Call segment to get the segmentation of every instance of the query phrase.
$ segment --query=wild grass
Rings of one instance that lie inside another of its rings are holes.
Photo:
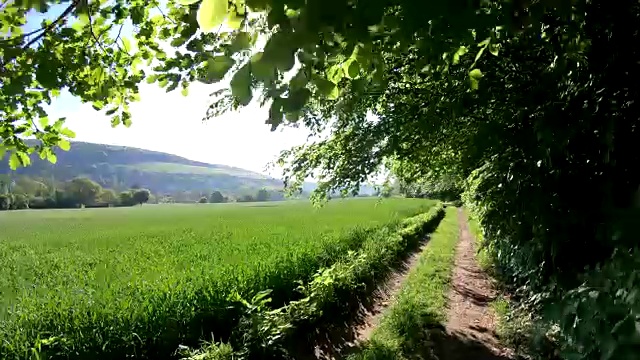
[[[439,328],[446,319],[446,311],[447,297],[453,265],[456,245],[459,233],[456,208],[448,207],[446,211],[446,215],[436,230],[424,251],[420,256],[417,266],[411,271],[393,305],[384,313],[379,326],[372,335],[371,339],[356,352],[349,357],[350,360],[371,360],[430,358],[432,342],[431,331],[435,328]]]
[[[168,358],[181,345],[197,345],[201,339],[228,337],[241,314],[229,306],[229,295],[249,296],[263,289],[272,289],[273,306],[279,306],[300,296],[295,292],[297,281],[308,281],[320,267],[328,266],[345,256],[349,250],[357,250],[373,230],[424,210],[434,203],[416,199],[360,200],[330,202],[325,208],[315,209],[306,203],[283,203],[268,207],[221,205],[187,206],[152,206],[135,208],[32,211],[1,214],[0,220],[0,359],[30,359],[31,349],[40,343],[45,356],[79,359]]]

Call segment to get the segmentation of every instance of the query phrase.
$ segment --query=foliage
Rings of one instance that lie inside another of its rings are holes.
[[[209,202],[207,197],[204,196],[202,197],[198,200],[198,203],[205,204]]]
[[[13,198],[11,194],[0,194],[0,210],[9,210],[11,207],[12,202]]]
[[[309,282],[300,284],[297,290],[303,297],[298,300],[292,301],[280,308],[272,309],[269,305],[271,301],[269,290],[259,292],[247,301],[238,295],[236,301],[243,310],[243,319],[231,338],[231,343],[238,359],[295,359],[300,349],[306,346],[308,351],[313,349],[313,344],[306,343],[311,335],[332,324],[343,325],[342,323],[358,306],[376,288],[376,284],[384,278],[407,252],[415,247],[426,234],[434,230],[444,215],[444,206],[440,203],[431,208],[428,212],[403,220],[398,227],[387,227],[372,233],[367,237],[359,250],[349,252],[345,257],[329,267],[318,270]],[[211,348],[216,352],[218,347]]]
[[[208,116],[249,104],[259,90],[262,103],[271,102],[268,122],[274,129],[286,122],[294,122],[328,101],[334,101],[343,96],[360,96],[385,89],[387,69],[384,56],[389,53],[400,55],[416,49],[423,55],[417,68],[436,75],[442,73],[448,64],[456,64],[461,57],[480,57],[485,49],[497,54],[499,38],[534,24],[546,10],[573,17],[571,2],[564,0],[537,2],[464,2],[451,6],[407,0],[390,1],[380,0],[364,3],[336,0],[328,4],[319,0],[306,2],[263,0],[238,1],[210,0],[161,3],[157,0],[110,3],[73,1],[61,8],[50,6],[58,2],[42,0],[36,3],[7,3],[0,19],[4,25],[0,50],[3,55],[3,83],[12,84],[1,89],[0,100],[7,105],[1,113],[3,148],[13,151],[9,159],[12,167],[29,164],[29,153],[38,152],[41,157],[56,161],[50,146],[68,147],[67,139],[73,136],[60,119],[50,123],[42,103],[51,101],[64,89],[111,117],[112,125],[131,124],[130,103],[138,100],[139,84],[145,80],[172,91],[180,87],[185,95],[191,82],[215,83],[228,78],[230,83],[211,107]],[[22,29],[31,10],[47,13],[52,20],[43,21],[41,28],[25,34]],[[478,68],[465,72],[465,81],[476,89],[483,74]],[[479,55],[459,50],[461,45],[469,47],[481,43]],[[122,34],[123,27],[130,24],[135,28],[133,39]],[[26,136],[35,136],[40,142],[31,147],[21,140]],[[283,75],[295,67],[296,59],[301,68],[285,82]],[[253,49],[259,39],[269,36],[263,48]],[[175,54],[167,54],[163,46],[174,47]],[[565,42],[575,40],[570,32]],[[70,58],[76,59],[72,65],[65,61]]]
[[[375,329],[370,341],[361,346],[349,359],[425,359],[434,358],[432,353],[435,339],[435,332],[442,330],[442,324],[446,319],[447,296],[459,230],[458,225],[456,208],[447,208],[445,217],[432,236],[428,245],[420,256],[418,264],[410,273],[395,301],[384,314],[380,321],[380,325]]]
[[[269,192],[265,189],[259,189],[257,193],[255,199],[257,201],[268,201],[270,197],[270,196]]]
[[[211,118],[224,111],[247,105],[260,92],[260,102],[270,106],[268,123],[273,127],[303,124],[315,135],[329,133],[327,137],[283,153],[280,163],[285,166],[288,184],[298,187],[312,174],[321,180],[315,198],[356,189],[368,177],[401,162],[410,170],[403,180],[450,176],[468,180],[465,198],[484,230],[498,274],[538,310],[546,302],[565,311],[549,311],[546,319],[550,325],[570,323],[575,308],[560,301],[568,293],[576,303],[589,303],[589,292],[577,291],[586,283],[599,283],[595,270],[609,266],[627,275],[635,269],[618,269],[618,258],[637,247],[637,215],[640,153],[636,152],[640,92],[638,55],[640,5],[632,0],[473,1],[451,2],[403,0],[387,1],[308,0],[304,1],[247,0],[245,6],[236,1],[169,2],[167,16],[149,13],[159,3],[135,1],[115,4],[73,2],[63,15],[76,14],[76,25],[62,21],[50,24],[32,37],[18,35],[27,10],[12,2],[1,14],[3,67],[0,102],[7,105],[1,111],[0,133],[11,167],[29,163],[28,152],[37,151],[41,157],[56,161],[48,145],[68,146],[63,137],[70,135],[59,121],[49,125],[41,104],[63,88],[107,111],[115,123],[129,123],[128,103],[135,99],[139,82],[145,78],[171,90],[197,79],[208,84],[228,79],[231,89],[218,91],[207,115]],[[582,356],[588,359],[632,356],[625,337],[607,337],[619,330],[616,306],[592,316],[612,320],[595,329],[588,324],[563,328],[562,347],[585,349]],[[105,29],[120,25],[126,17],[137,27],[135,50]],[[598,295],[601,303],[621,303],[616,290]],[[180,47],[172,57],[159,48],[158,38]],[[34,134],[45,147],[29,147],[20,139]],[[220,24],[233,31],[197,32],[198,26],[210,31]],[[150,59],[151,72],[140,68],[140,59]],[[267,39],[263,48],[251,49],[258,39]],[[29,3],[46,12],[46,3]],[[92,41],[95,30],[102,40]],[[43,131],[35,130],[40,118]]]
[[[100,185],[88,178],[79,177],[70,181],[66,184],[65,189],[67,195],[75,204],[80,205],[88,205],[94,203],[99,195],[103,190]]]
[[[422,200],[388,199],[378,204],[374,200],[355,199],[334,202],[319,210],[304,202],[277,202],[268,208],[250,206],[157,206],[153,207],[21,212],[8,212],[0,215],[0,240],[4,249],[0,256],[0,358],[22,358],[38,338],[57,336],[65,340],[49,347],[48,351],[60,357],[89,358],[123,358],[135,353],[139,358],[169,359],[179,345],[196,346],[203,337],[226,338],[237,323],[239,310],[229,309],[233,301],[227,297],[235,292],[245,298],[263,289],[272,289],[272,305],[278,307],[295,298],[297,281],[308,281],[320,267],[328,266],[345,257],[348,251],[358,249],[375,229],[421,211],[434,203]]]
[[[147,189],[137,189],[133,191],[132,192],[132,200],[136,203],[141,205],[148,202],[151,194],[149,190]]]
[[[119,203],[126,206],[131,206],[135,205],[135,202],[133,198],[133,193],[130,189],[129,191],[124,191],[119,194]]]
[[[213,203],[221,203],[225,202],[225,199],[223,195],[220,191],[216,191],[212,192],[208,200],[208,202]]]
[[[104,203],[110,204],[114,205],[118,203],[119,199],[117,194],[116,193],[113,189],[103,189],[99,196],[99,200]]]

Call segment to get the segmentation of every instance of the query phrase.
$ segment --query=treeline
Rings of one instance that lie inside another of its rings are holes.
[[[209,196],[203,196],[197,201],[200,203],[216,203],[239,202],[255,202],[278,201],[286,200],[283,192],[279,191],[270,191],[266,189],[259,189],[255,195],[249,194],[242,195],[234,199],[223,195],[220,191],[216,191],[212,192]]]
[[[0,179],[0,210],[43,209],[94,207],[108,207],[141,205],[148,202],[152,196],[149,190],[138,187],[119,192],[112,189],[105,188],[88,178],[80,177],[61,183],[50,181],[32,179],[27,177],[12,178],[5,176]]]

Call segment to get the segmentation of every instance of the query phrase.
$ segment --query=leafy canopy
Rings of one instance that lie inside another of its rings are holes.
[[[0,89],[0,156],[6,155],[12,168],[30,164],[29,154],[36,153],[52,162],[56,161],[53,146],[66,150],[75,133],[64,127],[64,119],[50,120],[44,106],[65,90],[109,116],[113,126],[131,124],[130,103],[139,100],[138,90],[141,82],[156,83],[170,92],[179,88],[187,96],[189,84],[198,81],[210,84],[230,79],[229,87],[215,92],[213,102],[206,114],[208,118],[248,104],[258,97],[261,104],[270,104],[268,123],[275,129],[282,124],[293,124],[303,117],[311,129],[318,130],[321,122],[313,114],[342,98],[371,96],[387,87],[386,75],[390,69],[384,57],[413,52],[419,54],[418,68],[432,76],[445,73],[464,56],[479,59],[485,51],[497,54],[503,35],[533,22],[549,8],[562,14],[571,14],[568,0],[549,0],[532,4],[519,1],[452,1],[374,0],[365,2],[341,0],[181,0],[168,2],[135,0],[72,0],[9,0],[0,5],[0,44],[2,85]],[[25,32],[23,28],[34,12],[44,13],[47,17],[36,30]],[[473,62],[466,71],[471,88],[477,88],[483,73]],[[29,137],[39,139],[38,145],[28,146],[23,140]],[[126,36],[126,27],[132,27],[134,36]]]

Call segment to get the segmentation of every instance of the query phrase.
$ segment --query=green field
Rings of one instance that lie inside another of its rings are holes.
[[[242,296],[251,296],[262,289],[273,289],[273,306],[278,306],[296,296],[294,290],[298,280],[308,280],[319,267],[330,265],[347,254],[347,250],[356,250],[371,230],[425,210],[434,203],[417,199],[387,199],[379,203],[373,199],[331,201],[325,208],[316,209],[306,202],[250,204],[150,206],[131,208],[7,212],[0,216],[0,359],[26,358],[38,338],[60,337],[51,348],[56,354],[72,358],[106,358],[121,359],[128,356],[161,358],[170,355],[180,344],[195,345],[202,339],[228,335],[239,316],[228,308],[228,296],[236,291]]]

